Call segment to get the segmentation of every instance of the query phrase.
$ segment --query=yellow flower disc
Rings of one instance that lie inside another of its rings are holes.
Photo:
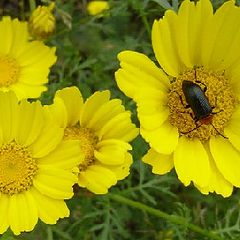
[[[197,138],[204,142],[204,141],[209,140],[211,136],[215,136],[220,134],[224,135],[224,128],[230,119],[234,110],[236,103],[236,98],[230,85],[223,72],[221,73],[207,71],[202,68],[197,68],[192,70],[186,71],[183,73],[171,83],[171,87],[168,96],[168,105],[170,109],[169,121],[172,125],[177,127],[180,134],[186,136],[191,139]],[[187,103],[184,95],[182,89],[182,81],[187,80],[198,84],[202,89],[212,108],[212,115],[210,115],[211,119],[206,123],[200,121],[196,122],[191,108],[187,107]]]
[[[89,166],[93,164],[94,164],[95,159],[94,156],[94,151],[96,147],[97,141],[98,143],[98,138],[94,135],[90,129],[78,127],[66,127],[64,133],[64,138],[67,139],[74,139],[79,140],[80,147],[82,152],[84,155],[84,160],[79,165],[79,171],[85,171],[87,168]]]
[[[1,57],[0,58],[0,87],[8,87],[13,84],[17,82],[19,76],[20,68],[16,60],[15,59],[8,56],[3,56]]]
[[[0,149],[0,192],[6,194],[12,195],[18,193],[28,190],[30,186],[31,187],[33,183],[33,179],[38,169],[35,159],[32,158],[30,153],[28,149],[24,147],[20,146],[20,145],[13,141],[13,142],[3,145]]]

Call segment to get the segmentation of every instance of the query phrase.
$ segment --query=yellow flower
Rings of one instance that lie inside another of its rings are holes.
[[[128,150],[131,150],[131,146],[128,142],[135,138],[139,131],[131,121],[130,112],[125,110],[119,99],[114,99],[110,100],[110,91],[96,92],[83,103],[83,100],[80,92],[76,86],[57,91],[53,105],[48,107],[54,118],[60,126],[64,128],[64,133],[65,139],[76,139],[80,140],[80,147],[85,157],[83,161],[79,162],[78,171],[78,182],[79,186],[84,187],[96,194],[103,194],[107,193],[109,188],[117,183],[117,181],[125,178],[129,173],[129,168],[132,162],[132,158]]]
[[[28,24],[28,28],[31,35],[35,38],[41,40],[47,39],[48,37],[52,35],[55,30],[55,28],[56,22],[55,17],[52,13],[53,10],[55,6],[55,3],[53,2],[48,6],[38,6],[32,13],[29,19]]]
[[[102,13],[104,11],[109,9],[109,5],[107,1],[92,1],[88,3],[87,9],[90,15],[98,15]]]
[[[201,0],[196,3],[185,0],[176,14],[173,10],[167,10],[163,18],[154,22],[152,30],[152,43],[155,55],[162,69],[158,68],[147,56],[136,52],[124,51],[118,55],[122,67],[116,73],[116,78],[119,88],[128,96],[136,100],[139,119],[141,124],[140,131],[142,135],[149,144],[151,148],[148,153],[144,156],[143,161],[151,165],[154,174],[164,174],[168,172],[174,167],[181,182],[187,187],[191,182],[203,193],[215,192],[226,197],[231,195],[233,186],[240,187],[240,109],[239,103],[240,89],[240,50],[239,46],[240,36],[240,9],[236,6],[234,1],[226,1],[214,14],[211,2],[207,0]]]
[[[55,52],[56,48],[49,48],[39,41],[28,41],[29,37],[26,22],[21,22],[16,19],[12,20],[8,17],[4,17],[0,22],[0,90],[5,92],[10,90],[14,91],[18,98],[18,99],[29,98],[36,98],[40,96],[43,91],[47,90],[47,86],[44,86],[48,81],[49,68],[55,63],[56,59]]]
[[[16,96],[11,92],[6,93],[0,92],[0,113],[5,117],[0,118],[0,210],[1,214],[0,221],[0,234],[4,233],[10,226],[13,233],[17,235],[24,231],[31,231],[37,223],[39,218],[44,222],[48,224],[55,224],[58,219],[69,216],[69,211],[63,199],[70,199],[73,195],[72,185],[78,180],[72,172],[72,168],[77,165],[81,158],[79,145],[79,141],[63,141],[64,130],[51,122],[40,103],[40,102],[29,103],[25,100],[18,103]]]

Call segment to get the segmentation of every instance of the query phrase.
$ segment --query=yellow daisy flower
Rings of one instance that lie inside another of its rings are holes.
[[[131,113],[125,110],[119,99],[114,99],[110,100],[110,91],[96,92],[84,102],[80,92],[77,87],[70,87],[57,91],[53,105],[48,107],[54,118],[60,126],[64,128],[64,133],[65,139],[76,139],[80,140],[80,147],[85,157],[79,164],[78,169],[78,182],[79,186],[84,187],[96,194],[103,194],[107,193],[109,188],[117,183],[117,181],[125,178],[129,173],[129,168],[132,162],[131,154],[127,151],[132,149],[128,142],[134,139],[138,135],[138,130],[131,121]]]
[[[163,18],[154,22],[152,30],[152,43],[155,55],[162,69],[158,68],[148,57],[140,53],[129,51],[121,52],[118,56],[122,66],[116,73],[116,80],[119,87],[125,94],[136,101],[139,119],[141,125],[140,130],[141,134],[150,145],[151,148],[142,160],[152,166],[154,174],[164,174],[168,172],[174,167],[181,182],[187,187],[191,182],[203,193],[215,192],[226,197],[231,195],[233,186],[240,187],[240,109],[239,103],[240,89],[240,50],[239,46],[240,36],[240,9],[236,6],[234,1],[226,1],[214,14],[211,2],[207,0],[201,0],[196,3],[185,0],[181,5],[177,14],[172,10],[167,10]]]
[[[48,37],[52,35],[55,30],[56,20],[52,12],[54,10],[55,4],[53,1],[49,6],[38,6],[32,13],[29,19],[28,24],[28,28],[31,35],[35,38],[41,40],[47,39]]]
[[[0,90],[5,92],[10,90],[14,91],[18,98],[18,99],[29,98],[38,98],[44,90],[48,90],[45,85],[48,81],[49,68],[55,63],[56,59],[55,53],[56,47],[50,48],[39,41],[28,41],[29,38],[27,26],[27,22],[21,22],[16,19],[13,20],[9,17],[3,17],[0,23]]]
[[[25,100],[19,103],[15,95],[11,92],[6,93],[0,92],[0,107],[1,115],[5,117],[0,118],[0,210],[1,214],[0,221],[0,234],[4,233],[9,227],[17,235],[24,231],[31,231],[37,223],[39,218],[44,222],[48,224],[55,224],[58,219],[69,216],[69,211],[63,199],[70,199],[73,195],[72,185],[78,180],[72,172],[72,168],[77,165],[81,158],[79,145],[78,141],[63,141],[64,130],[51,122],[40,103],[40,102],[29,103]]]
[[[92,1],[88,3],[87,8],[88,11],[90,15],[100,15],[100,17],[102,12],[107,10],[109,9],[109,5],[107,1]]]

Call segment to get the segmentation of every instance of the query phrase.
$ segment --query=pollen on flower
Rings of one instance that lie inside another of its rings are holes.
[[[211,137],[219,134],[223,135],[225,125],[230,119],[237,101],[230,86],[229,82],[223,72],[215,72],[207,70],[201,67],[195,69],[191,69],[184,72],[177,78],[171,83],[171,87],[168,96],[168,105],[170,109],[170,114],[169,118],[172,125],[177,127],[179,131],[179,134],[187,136],[189,138],[197,138],[202,141],[206,141]],[[182,89],[182,82],[185,80],[194,82],[199,81],[197,83],[203,90],[206,85],[206,90],[205,94],[213,110],[211,114],[212,121],[208,123],[202,123],[199,121],[195,121],[194,118],[193,112],[191,108],[186,108],[187,104]]]
[[[87,128],[80,127],[74,126],[76,127],[70,127],[66,128],[64,134],[64,138],[68,140],[80,140],[80,147],[82,151],[85,156],[83,161],[79,166],[79,170],[80,172],[86,170],[87,167],[94,163],[95,159],[94,156],[94,152],[98,139],[91,130]]]
[[[16,60],[15,59],[8,56],[0,56],[0,87],[7,87],[17,82],[19,75],[20,69],[18,64]]]
[[[32,158],[27,148],[21,146],[14,141],[4,145],[0,149],[0,192],[4,194],[13,195],[25,191],[31,187],[33,183],[33,179],[38,169],[35,159]]]

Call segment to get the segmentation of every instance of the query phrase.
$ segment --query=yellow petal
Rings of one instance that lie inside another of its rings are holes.
[[[18,19],[13,19],[12,22],[13,35],[12,44],[10,51],[10,55],[17,56],[20,54],[22,49],[18,46],[23,46],[27,42],[29,37],[27,25],[27,22],[23,21],[19,21]],[[5,31],[7,30],[5,29],[4,29]],[[0,35],[2,36],[1,33]]]
[[[79,141],[77,140],[65,140],[60,143],[51,153],[46,156],[42,158],[38,159],[38,165],[47,165],[52,166],[55,168],[67,169],[71,169],[76,166],[77,166],[83,161],[84,157],[80,148]]]
[[[19,106],[19,117],[18,115],[19,120],[18,125],[16,136],[15,138],[18,143],[24,146],[28,146],[34,142],[39,135],[41,133],[44,122],[44,117],[42,107],[39,101],[31,103],[30,103],[25,100],[24,99]]]
[[[13,90],[17,96],[17,97],[19,100],[29,98],[37,98],[41,96],[42,92],[46,91],[47,89],[47,87],[43,85],[31,85],[19,82],[16,83],[9,86],[9,89]]]
[[[128,150],[131,150],[131,146],[127,143],[120,140],[112,139],[108,139],[110,140],[105,140],[98,142],[96,148],[97,150],[94,151],[94,155],[96,159],[97,159],[102,163],[108,165],[116,165],[123,164],[125,160],[125,155]]]
[[[33,188],[32,187],[31,191],[34,198],[37,204],[38,209],[38,213],[39,217],[44,223],[51,224],[56,224],[57,220],[60,218],[68,217],[70,214],[70,212],[66,204],[63,200],[58,200],[48,197],[47,196],[40,193],[37,189]]]
[[[80,126],[85,127],[92,118],[93,113],[94,113],[103,105],[109,101],[110,97],[110,93],[107,89],[106,91],[99,92],[101,91],[96,92],[91,96],[87,99],[82,108],[82,110],[80,118]]]
[[[56,61],[56,58],[55,53],[56,49],[55,47],[51,48],[48,48],[50,47],[44,45],[43,42],[39,41],[34,41],[30,42],[26,45],[25,46],[21,52],[21,53],[17,58],[17,60],[22,68],[31,65],[34,67],[39,66],[44,66],[48,68],[53,65]]]
[[[109,121],[120,113],[124,112],[125,110],[124,106],[121,104],[121,100],[119,99],[114,99],[107,102],[101,106],[91,115],[93,115],[89,122],[87,123],[86,127],[91,128],[89,129],[94,129],[95,131],[99,131],[105,124],[105,123]]]
[[[202,188],[198,186],[195,184],[196,187],[204,194],[209,194],[209,192],[217,192],[215,193],[220,194],[224,197],[229,197],[232,193],[233,189],[233,185],[228,182],[219,171],[217,168],[213,158],[210,152],[209,146],[205,144],[205,148],[208,154],[209,158],[210,166],[211,170],[211,174],[210,179],[208,186]]]
[[[178,177],[183,183],[185,186],[190,185],[191,181],[200,187],[204,187],[208,186],[210,179],[211,172],[209,160],[207,153],[202,144],[198,139],[189,140],[189,139],[183,136],[179,140],[178,145],[174,153],[174,164]]]
[[[172,10],[167,10],[165,13],[164,18],[159,20],[160,21],[155,20],[153,24],[152,31],[152,44],[155,55],[159,63],[166,73],[170,75],[171,76],[177,77],[183,67],[177,52],[176,38],[174,34],[175,31],[176,33],[176,24],[178,20],[176,13]]]
[[[170,172],[174,166],[173,161],[173,156],[171,155],[167,155],[161,154],[157,152],[153,149],[151,148],[144,156],[142,160],[143,162],[151,165],[152,167],[152,171],[154,174],[158,174],[161,175]]]
[[[229,141],[221,136],[216,136],[218,137],[211,137],[210,140],[210,150],[211,152],[217,167],[226,180],[228,181],[235,186],[240,187],[240,176],[239,172],[240,166],[240,153],[233,147]]]
[[[240,25],[240,12],[238,7],[234,6],[235,2],[233,1],[227,1],[217,10],[213,17],[209,20],[205,31],[201,34],[204,36],[202,44],[202,53],[203,65],[208,68],[218,71],[219,70],[223,70],[229,67],[237,58],[239,59],[239,49],[237,44],[240,36],[238,32]]]
[[[49,115],[50,113],[50,119],[56,123],[59,127],[66,128],[67,126],[68,115],[67,111],[66,106],[61,98],[57,97],[55,97],[52,105],[48,105],[44,106],[44,109],[46,113],[47,111]]]
[[[19,119],[18,120],[18,115],[17,106],[18,102],[16,96],[13,92],[9,92],[5,93],[1,92],[0,95],[0,111],[4,117],[1,117],[0,120],[0,124],[2,131],[2,137],[5,143],[6,142],[10,142],[14,138],[16,134],[16,130]]]
[[[167,93],[162,91],[162,90],[150,87],[149,88],[145,88],[139,91],[135,98],[137,103],[138,108],[138,112],[139,111],[144,114],[151,114],[156,113],[162,110],[164,108],[162,107],[167,107],[168,101]]]
[[[2,234],[8,229],[9,225],[8,215],[9,207],[9,196],[8,196],[5,194],[1,194],[0,199],[0,210],[1,214],[0,221],[0,234]]]
[[[240,151],[240,107],[238,106],[235,110],[231,117],[232,118],[228,121],[228,125],[225,127],[224,132],[224,136],[226,136],[231,143],[236,149]]]
[[[140,91],[139,94],[136,99],[137,103],[137,106],[138,116],[142,127],[147,130],[153,130],[160,127],[167,119],[169,115],[169,109],[167,105],[167,94],[165,94],[157,90],[153,89],[145,89],[144,91]]]
[[[0,36],[3,36],[0,39],[0,54],[3,55],[8,55],[10,51],[13,41],[13,35],[14,35],[12,27],[12,22],[10,17],[3,17],[2,21],[0,21]]]
[[[139,89],[148,86],[155,86],[166,91],[169,87],[170,82],[168,78],[164,72],[159,68],[145,55],[137,52],[131,51],[124,51],[118,54],[118,58],[120,62],[121,67],[124,71],[130,77],[124,79],[120,77],[118,80],[118,72],[116,75],[116,79],[119,86],[124,86],[124,82],[131,82],[133,88],[128,91],[137,93]],[[125,89],[120,89],[125,92]],[[128,96],[133,97],[133,94]]]
[[[133,161],[132,159],[132,155],[131,154],[127,152],[125,156],[125,160],[124,163],[118,166],[113,166],[107,165],[106,167],[110,170],[116,175],[117,179],[117,180],[121,180],[127,177],[130,173],[130,167]]]
[[[86,171],[82,172],[80,172],[79,177],[79,185],[83,187],[85,187],[92,192],[96,194],[105,194],[107,193],[109,188],[117,183],[117,179],[114,173],[108,169],[98,165],[93,165],[88,167]]]
[[[68,170],[59,169],[49,166],[43,165],[39,165],[38,174],[34,177],[33,184],[36,189],[43,194],[50,197],[54,199],[68,199],[72,197],[73,196],[73,192],[72,187],[73,185],[77,180],[74,174],[73,174]]]
[[[80,115],[81,110],[83,106],[83,101],[82,96],[78,88],[76,87],[69,87],[61,90],[58,90],[56,93],[56,97],[58,97],[62,99],[63,100],[66,107],[67,113],[67,126],[73,126],[79,121]]]
[[[131,114],[128,110],[117,115],[108,121],[106,121],[104,125],[97,134],[100,140],[113,139],[118,139],[123,141],[127,141],[127,142],[132,140],[138,135],[139,131],[131,121]]]
[[[140,132],[143,137],[150,145],[154,150],[160,153],[168,155],[172,153],[175,149],[178,143],[179,134],[177,128],[172,126],[167,119],[159,128],[158,128],[154,130],[150,131],[143,128],[140,129]]]
[[[184,0],[186,1],[183,1],[180,7],[178,12],[178,16],[177,20],[175,24],[177,25],[176,30],[177,39],[176,43],[179,55],[181,59],[185,66],[189,68],[193,68],[193,60],[191,54],[190,46],[190,41],[193,41],[195,37],[192,31],[197,31],[195,30],[199,28],[195,26],[195,24],[196,8],[194,4],[194,2],[190,2],[189,0]],[[198,49],[196,48],[193,50],[195,51]]]
[[[178,53],[182,61],[186,67],[191,68],[197,65],[202,65],[201,58],[201,39],[205,37],[203,33],[210,20],[213,15],[212,3],[208,0],[203,0],[199,1],[195,4],[187,0],[181,4],[178,12],[177,25],[175,30],[176,32],[176,41],[178,49]]]
[[[45,156],[55,149],[57,146],[61,141],[63,137],[63,129],[60,128],[52,123],[51,123],[46,126],[43,129],[40,135],[29,147],[30,151],[32,152],[32,156],[35,158],[40,158]]]
[[[14,234],[18,235],[20,232],[25,231],[32,231],[38,220],[38,215],[37,206],[35,200],[32,195],[29,191],[25,191],[27,192],[16,194],[15,194],[9,197],[9,221],[10,227]]]

